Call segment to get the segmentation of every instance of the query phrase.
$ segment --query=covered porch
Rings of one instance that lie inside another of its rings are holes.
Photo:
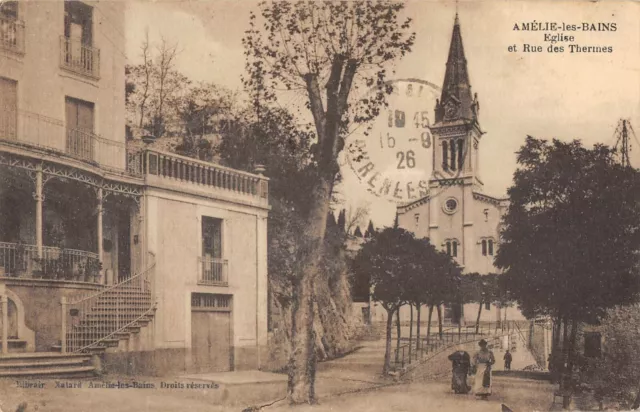
[[[140,207],[141,189],[117,182],[108,181],[102,177],[69,167],[46,162],[23,160],[12,164],[0,163],[0,332],[2,354],[14,349],[21,351],[48,351],[60,341],[61,313],[61,302],[80,294],[98,290],[127,279],[142,266],[142,215]]]

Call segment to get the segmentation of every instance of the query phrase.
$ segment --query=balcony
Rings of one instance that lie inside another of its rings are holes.
[[[0,49],[8,50],[15,53],[22,54],[24,53],[25,27],[24,22],[20,20],[0,16]]]
[[[66,127],[62,120],[52,118],[35,113],[19,110],[0,110],[0,141],[8,141],[54,151],[75,159],[97,165],[104,168],[139,176],[141,170],[139,154],[128,152],[125,142],[118,142],[103,138],[95,134],[85,131]]]
[[[62,68],[78,74],[90,77],[98,80],[100,72],[100,50],[85,44],[79,39],[68,38],[64,36],[60,36],[60,63]]]
[[[4,277],[24,279],[38,279],[95,283],[100,283],[100,265],[97,253],[71,249],[64,249],[53,247],[42,247],[42,257],[38,257],[38,246],[15,243],[0,242],[0,277]]]
[[[232,200],[244,200],[263,205],[268,204],[268,178],[263,176],[237,170],[211,163],[175,154],[152,149],[143,149],[144,156],[142,160],[142,173],[147,176],[147,182],[152,183],[156,182],[165,186],[173,186],[180,190],[189,189],[205,194],[215,193],[225,196],[230,196]]]
[[[228,278],[227,274],[228,264],[227,260],[216,258],[206,258],[198,257],[200,271],[198,279],[198,284],[203,285],[228,286]]]

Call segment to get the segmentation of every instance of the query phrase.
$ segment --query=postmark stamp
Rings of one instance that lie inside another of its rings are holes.
[[[434,109],[441,92],[440,88],[429,81],[411,78],[390,81],[394,91],[387,97],[388,106],[384,108],[367,133],[354,133],[347,141],[345,160],[351,170],[368,191],[376,196],[401,204],[409,203],[428,196],[432,198],[445,189],[446,185],[430,188],[430,181],[434,179],[437,144],[431,131]],[[455,181],[463,168],[459,167],[451,176],[446,176],[448,181]],[[461,153],[461,158],[466,159],[466,153]]]

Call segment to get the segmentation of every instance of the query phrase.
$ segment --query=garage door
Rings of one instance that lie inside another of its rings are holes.
[[[232,352],[231,309],[231,297],[227,295],[193,293],[192,298],[192,363],[196,372],[211,372],[228,371],[232,369]]]

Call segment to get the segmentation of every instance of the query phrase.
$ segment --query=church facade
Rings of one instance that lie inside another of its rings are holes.
[[[429,180],[429,195],[397,207],[399,226],[415,233],[416,237],[428,237],[433,245],[453,257],[463,269],[463,273],[497,274],[500,270],[494,266],[494,259],[500,244],[500,225],[508,205],[507,198],[490,196],[484,192],[484,183],[480,175],[479,153],[484,133],[479,120],[480,107],[477,96],[472,92],[459,21],[456,15],[441,94],[435,106],[435,121],[430,128],[434,141],[433,172]],[[516,307],[502,308],[487,304],[482,308],[481,321],[492,322],[505,319],[514,320],[524,319]],[[478,304],[465,304],[461,311],[457,308],[444,307],[445,322],[457,323],[460,312],[462,322],[467,324],[475,322],[478,312]],[[411,308],[405,307],[401,311],[401,318],[408,321]],[[426,308],[422,308],[421,318],[426,320]]]

